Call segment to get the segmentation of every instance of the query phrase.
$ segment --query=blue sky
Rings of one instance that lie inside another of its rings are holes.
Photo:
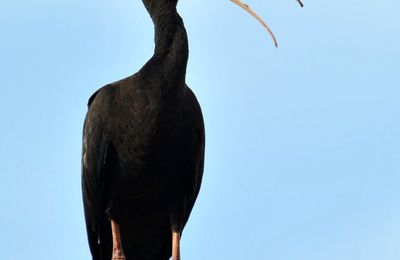
[[[195,92],[203,108],[207,134],[206,165],[202,190],[183,237],[182,254],[185,260],[215,259],[298,260],[400,260],[400,72],[400,2],[392,0],[369,2],[359,0],[305,1],[305,9],[300,9],[295,0],[277,1],[246,1],[266,20],[277,36],[280,46],[276,50],[264,29],[245,12],[228,1],[180,0],[179,10],[185,22],[190,42],[190,57],[187,74],[187,83]],[[0,120],[0,221],[2,225],[0,259],[89,259],[84,223],[80,187],[80,161],[82,125],[88,97],[99,87],[134,73],[148,60],[153,50],[153,30],[151,21],[140,1],[2,0],[0,4],[0,69],[1,73]]]

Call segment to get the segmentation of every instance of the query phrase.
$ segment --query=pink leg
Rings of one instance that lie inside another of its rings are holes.
[[[180,260],[180,233],[178,232],[173,231],[172,234],[172,260]]]
[[[121,240],[119,228],[118,224],[113,220],[111,220],[112,235],[113,245],[112,260],[126,260],[123,250]]]

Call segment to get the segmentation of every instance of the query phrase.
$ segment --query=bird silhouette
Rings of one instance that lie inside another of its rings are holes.
[[[87,231],[90,249],[94,260],[115,259],[157,260],[170,259],[180,259],[179,244],[182,231],[189,217],[200,188],[203,172],[205,139],[203,118],[200,106],[194,94],[185,83],[185,78],[188,55],[188,40],[183,22],[176,9],[177,0],[142,0],[155,25],[155,51],[149,61],[134,75],[102,87],[91,96],[88,102],[88,111],[84,122],[82,162],[82,190]]]
[[[204,161],[205,135],[203,118],[200,106],[195,96],[185,82],[186,69],[188,57],[188,40],[183,22],[176,9],[178,0],[142,0],[153,21],[155,29],[155,48],[153,56],[137,73],[119,81],[107,85],[97,90],[88,100],[88,111],[84,120],[82,159],[82,188],[84,209],[89,245],[93,260],[155,260],[180,259],[180,239],[199,192],[203,175]],[[239,0],[230,0],[249,12],[267,28],[277,45],[274,35],[261,18]]]

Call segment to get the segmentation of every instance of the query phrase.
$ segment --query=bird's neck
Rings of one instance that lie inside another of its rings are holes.
[[[188,55],[188,43],[186,31],[182,20],[176,10],[176,6],[170,7],[158,8],[157,13],[152,13],[148,7],[148,9],[154,23],[155,29],[155,48],[154,55],[142,69],[141,72],[146,73],[148,77],[153,77],[158,79],[160,85],[165,86],[171,85],[172,88],[178,88],[183,86],[185,82],[185,78]]]

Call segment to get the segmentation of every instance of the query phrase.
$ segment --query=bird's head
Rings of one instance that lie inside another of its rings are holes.
[[[178,2],[178,0],[142,0],[146,8],[152,17],[156,17],[161,13],[166,12],[169,10],[176,10],[176,6]],[[261,17],[256,14],[248,5],[244,3],[240,0],[229,0],[232,2],[243,8],[245,10],[258,20],[267,30],[271,36],[273,40],[276,47],[278,46],[276,38],[271,30]],[[302,7],[304,6],[302,2],[302,0],[296,0],[300,5]]]

